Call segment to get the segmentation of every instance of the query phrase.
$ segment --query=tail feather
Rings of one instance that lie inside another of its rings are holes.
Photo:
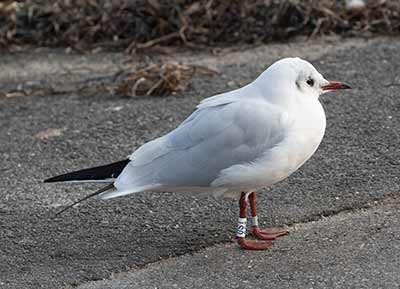
[[[44,180],[44,182],[48,183],[53,182],[65,182],[72,181],[70,182],[79,181],[94,182],[111,180],[117,178],[122,171],[125,167],[131,160],[127,159],[121,161],[102,166],[85,169],[64,174],[60,175]]]
[[[139,186],[133,187],[128,190],[122,191],[117,190],[116,188],[102,192],[99,196],[100,199],[105,200],[118,197],[124,196],[130,194],[142,192],[157,189],[161,187],[161,184],[148,184],[150,185]]]
[[[115,188],[113,184],[110,184],[98,190],[93,193],[86,196],[78,200],[64,208],[60,211],[55,214],[55,216],[57,216],[61,214],[67,210],[71,208],[77,204],[88,199],[97,195],[99,195],[109,190],[111,190]]]

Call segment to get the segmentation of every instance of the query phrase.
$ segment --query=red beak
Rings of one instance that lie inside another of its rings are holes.
[[[329,83],[325,85],[324,85],[320,88],[324,91],[332,90],[345,89],[351,89],[351,87],[347,84],[337,81],[329,81]]]

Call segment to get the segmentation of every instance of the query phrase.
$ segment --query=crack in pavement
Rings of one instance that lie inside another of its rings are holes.
[[[400,216],[400,197],[385,198],[368,209],[346,211],[312,222],[296,224],[290,228],[291,234],[278,239],[270,250],[262,252],[243,251],[233,244],[218,244],[195,253],[176,257],[147,265],[142,268],[113,275],[110,279],[82,284],[77,289],[157,288],[260,288],[267,280],[270,288],[308,288],[312,286],[318,288],[381,288],[397,288],[400,280],[399,270],[400,226],[399,222],[389,223]],[[382,235],[393,242],[386,245],[379,240]],[[300,264],[306,264],[313,268],[301,268]],[[386,272],[394,272],[391,274],[381,275]],[[394,254],[391,258],[385,255]],[[365,259],[361,263],[360,258]]]
[[[302,230],[304,231],[313,226],[317,225],[317,223],[336,222],[342,221],[356,216],[357,215],[364,215],[369,210],[375,210],[384,208],[388,206],[396,206],[400,207],[400,198],[398,194],[393,194],[390,196],[383,199],[370,201],[363,206],[354,208],[348,208],[336,211],[330,211],[329,214],[324,213],[311,217],[304,221],[296,222],[289,225],[285,226],[289,230],[290,234],[277,239],[274,243],[279,243],[282,238],[290,238],[292,233],[294,232]],[[179,259],[201,254],[207,252],[213,248],[218,248],[222,247],[226,249],[235,250],[239,248],[234,240],[235,245],[230,242],[221,242],[202,249],[181,255],[168,258],[146,264],[144,266],[117,273],[111,273],[109,278],[102,280],[107,282],[109,281],[114,282],[115,279],[125,279],[128,274],[142,270],[146,270],[150,268],[154,268],[156,266],[161,266],[166,262],[170,262],[171,260],[178,261]],[[73,286],[73,288],[84,289],[93,287],[85,287],[93,282],[96,284],[101,280],[89,280],[86,282]],[[95,285],[93,288],[97,288]]]

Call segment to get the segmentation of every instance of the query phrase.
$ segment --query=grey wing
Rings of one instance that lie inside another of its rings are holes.
[[[168,134],[144,145],[132,154],[131,161],[120,177],[117,184],[121,190],[130,190],[134,187],[148,187],[154,184],[164,187],[208,187],[219,175],[221,171],[234,165],[250,163],[260,157],[270,148],[282,141],[286,132],[285,117],[281,111],[272,105],[264,101],[239,101],[231,103],[203,108],[196,111],[176,129]]]

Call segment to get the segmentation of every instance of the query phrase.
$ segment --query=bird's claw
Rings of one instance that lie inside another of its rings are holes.
[[[280,228],[273,228],[265,229],[261,229],[257,226],[252,226],[250,230],[250,233],[256,238],[260,240],[274,240],[279,237],[286,235],[289,233],[288,230]]]
[[[266,250],[272,246],[273,244],[273,243],[269,241],[265,241],[249,240],[243,237],[238,237],[237,240],[238,243],[242,249],[249,250]]]

